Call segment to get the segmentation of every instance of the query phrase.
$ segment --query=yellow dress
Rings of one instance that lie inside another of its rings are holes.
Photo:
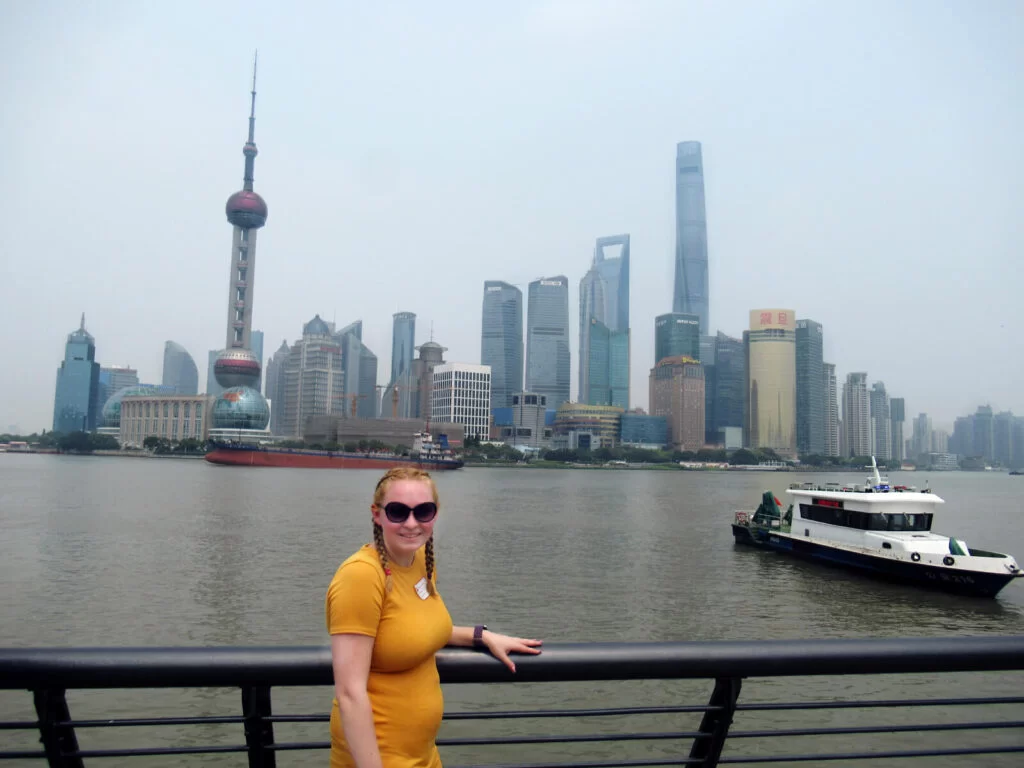
[[[385,576],[375,547],[366,544],[340,566],[328,588],[325,607],[328,634],[356,634],[375,637],[367,686],[379,748],[384,768],[440,768],[441,764],[435,743],[443,712],[443,699],[434,654],[447,643],[452,631],[451,618],[439,594],[422,599],[417,593],[416,584],[426,577],[424,549],[417,551],[413,563],[407,568],[390,563],[393,585],[391,593],[385,593]],[[355,764],[345,741],[336,697],[330,719],[332,768],[352,768]]]

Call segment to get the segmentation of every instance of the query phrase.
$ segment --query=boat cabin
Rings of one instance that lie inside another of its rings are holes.
[[[788,514],[791,535],[877,549],[923,552],[946,553],[957,548],[967,551],[967,544],[931,532],[934,513],[944,501],[934,494],[906,489],[897,489],[884,484],[857,487],[805,485],[791,487],[787,492],[794,500]]]

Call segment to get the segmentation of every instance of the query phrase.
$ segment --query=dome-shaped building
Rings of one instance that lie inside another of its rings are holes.
[[[127,396],[149,396],[167,393],[167,388],[145,385],[123,387],[110,396],[102,408],[101,418],[103,426],[107,428],[120,428],[122,399]]]
[[[312,336],[321,336],[328,337],[333,334],[330,327],[317,313],[312,320],[304,324],[302,333],[303,337]]]
[[[248,387],[233,387],[224,391],[214,400],[211,427],[218,430],[264,430],[268,426],[270,418],[270,408],[266,399],[257,391]]]

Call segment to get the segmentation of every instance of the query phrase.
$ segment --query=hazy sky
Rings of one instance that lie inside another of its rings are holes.
[[[0,430],[51,428],[56,367],[83,310],[103,365],[133,365],[144,381],[160,381],[164,340],[173,338],[191,351],[205,383],[207,350],[224,346],[231,233],[223,203],[241,184],[252,51],[259,47],[256,185],[271,211],[259,238],[253,327],[265,330],[267,356],[316,313],[339,324],[364,320],[364,341],[378,356],[381,383],[390,371],[391,313],[417,312],[417,344],[428,340],[431,324],[450,361],[479,362],[483,280],[521,283],[561,272],[570,278],[574,394],[578,287],[600,235],[631,234],[632,404],[646,406],[655,315],[671,310],[675,143],[700,139],[705,161],[712,327],[739,336],[755,307],[788,307],[825,325],[825,360],[836,363],[838,376],[863,370],[906,401],[908,417],[927,410],[941,427],[982,403],[1024,414],[1024,281],[1017,269],[1024,249],[1024,4],[1017,2],[663,2],[588,0],[506,3],[22,2],[0,1],[0,324]]]

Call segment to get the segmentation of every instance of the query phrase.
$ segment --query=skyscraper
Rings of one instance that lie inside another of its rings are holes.
[[[254,191],[254,164],[258,151],[254,141],[256,85],[256,64],[254,59],[251,101],[247,140],[243,147],[244,165],[243,188],[229,197],[225,207],[226,218],[233,228],[229,278],[228,309],[225,348],[217,357],[213,367],[217,384],[226,389],[217,396],[212,409],[212,428],[265,430],[269,420],[269,409],[258,389],[261,373],[261,364],[251,350],[251,330],[255,280],[257,233],[267,223],[268,207],[262,197]]]
[[[269,360],[266,366],[265,385],[264,392],[271,402],[271,414],[270,429],[273,434],[279,434],[280,424],[280,407],[284,401],[284,370],[289,354],[289,347],[286,341],[282,341],[282,344]]]
[[[892,456],[892,438],[890,408],[890,400],[883,382],[874,382],[869,396],[870,404],[871,434],[872,455],[881,460],[890,460]]]
[[[742,432],[745,422],[746,392],[746,355],[743,341],[719,332],[715,338],[713,373],[714,394],[712,398],[713,410],[711,417],[714,443],[725,443],[725,429],[736,428]],[[706,382],[707,386],[707,366],[705,366]]]
[[[871,428],[867,379],[867,374],[862,372],[848,373],[843,389],[842,424],[842,434],[843,438],[842,455],[846,457],[865,457],[871,455]]]
[[[686,356],[699,361],[703,364],[707,362],[701,352],[700,318],[696,315],[674,312],[660,315],[655,318],[655,364],[666,357]]]
[[[992,407],[987,405],[979,407],[973,417],[973,449],[969,455],[981,457],[988,461],[994,459],[994,416]]]
[[[570,399],[570,357],[568,319],[568,279],[561,275],[532,281],[528,287],[525,391],[546,395],[548,407],[554,409]]]
[[[282,401],[275,406],[278,415],[279,434],[300,438],[309,419],[334,413],[349,413],[350,404],[344,400],[345,396],[341,347],[328,324],[317,315],[303,326],[302,338],[290,347],[282,374],[284,380]],[[278,391],[282,387],[279,380]]]
[[[579,401],[595,405],[617,405],[628,409],[629,365],[629,330],[630,239],[628,234],[599,238],[596,242],[592,266],[580,281]],[[625,404],[610,401],[612,389],[619,391],[625,386],[625,392],[616,396],[620,400],[625,397]],[[591,359],[591,344],[600,345],[597,353],[601,359]],[[605,248],[616,247],[620,249],[617,256],[607,256]],[[591,385],[591,372],[598,378]]]
[[[796,352],[794,311],[786,309],[765,309],[750,311],[750,330],[744,332],[747,366],[746,410],[746,427],[745,444],[751,448],[770,448],[781,456],[792,457],[796,452]]]
[[[376,418],[378,414],[377,389],[378,358],[362,341],[359,334],[348,332],[343,331],[335,336],[341,346],[344,375],[344,395],[349,404],[344,415],[352,417],[351,399],[357,400],[354,417],[367,419]]]
[[[95,360],[95,339],[85,329],[83,312],[79,328],[67,336],[64,359],[57,371],[54,406],[53,427],[54,432],[91,431],[96,428],[102,404],[98,402],[100,365]]]
[[[825,434],[824,447],[824,456],[840,456],[840,441],[838,393],[835,365],[830,363],[823,363],[824,399],[824,430]]]
[[[796,322],[796,387],[797,450],[800,455],[824,455],[825,451],[825,391],[823,353],[823,334],[821,324],[811,320],[801,319]]]
[[[519,288],[501,281],[484,281],[481,334],[481,364],[491,367],[491,408],[511,406],[513,394],[521,392],[523,383],[523,297]]]
[[[905,409],[905,398],[890,398],[891,447],[890,458],[900,466],[906,457],[906,451],[904,435]]]
[[[173,387],[175,393],[181,395],[193,395],[198,394],[198,372],[195,362],[183,346],[173,341],[167,340],[165,344],[162,375],[162,386]]]
[[[931,419],[926,413],[921,413],[913,420],[911,444],[911,459],[916,462],[921,455],[926,454],[933,451],[932,444],[932,436],[933,432]]]
[[[694,141],[678,143],[675,166],[676,208],[675,279],[673,301],[673,311],[697,315],[700,319],[700,334],[710,335],[709,310],[709,285],[703,161],[701,143]]]
[[[696,359],[681,356],[664,358],[657,363],[649,374],[649,399],[651,416],[665,417],[668,424],[668,439],[678,450],[697,451],[703,447],[705,434],[705,407],[704,376],[702,366]]]
[[[413,360],[415,344],[415,326],[416,314],[411,312],[398,312],[393,315],[393,340],[391,358],[391,377],[388,384],[394,384],[405,371],[409,369]]]
[[[97,402],[101,412],[108,401],[115,393],[126,387],[134,387],[140,385],[137,370],[127,366],[101,366],[99,376],[99,391]],[[101,426],[102,414],[97,413],[97,426]]]
[[[262,383],[263,377],[262,372],[264,359],[263,354],[264,335],[263,331],[257,330],[252,330],[250,336],[250,348],[260,365],[261,369],[261,375],[254,388],[262,392],[263,391]]]

